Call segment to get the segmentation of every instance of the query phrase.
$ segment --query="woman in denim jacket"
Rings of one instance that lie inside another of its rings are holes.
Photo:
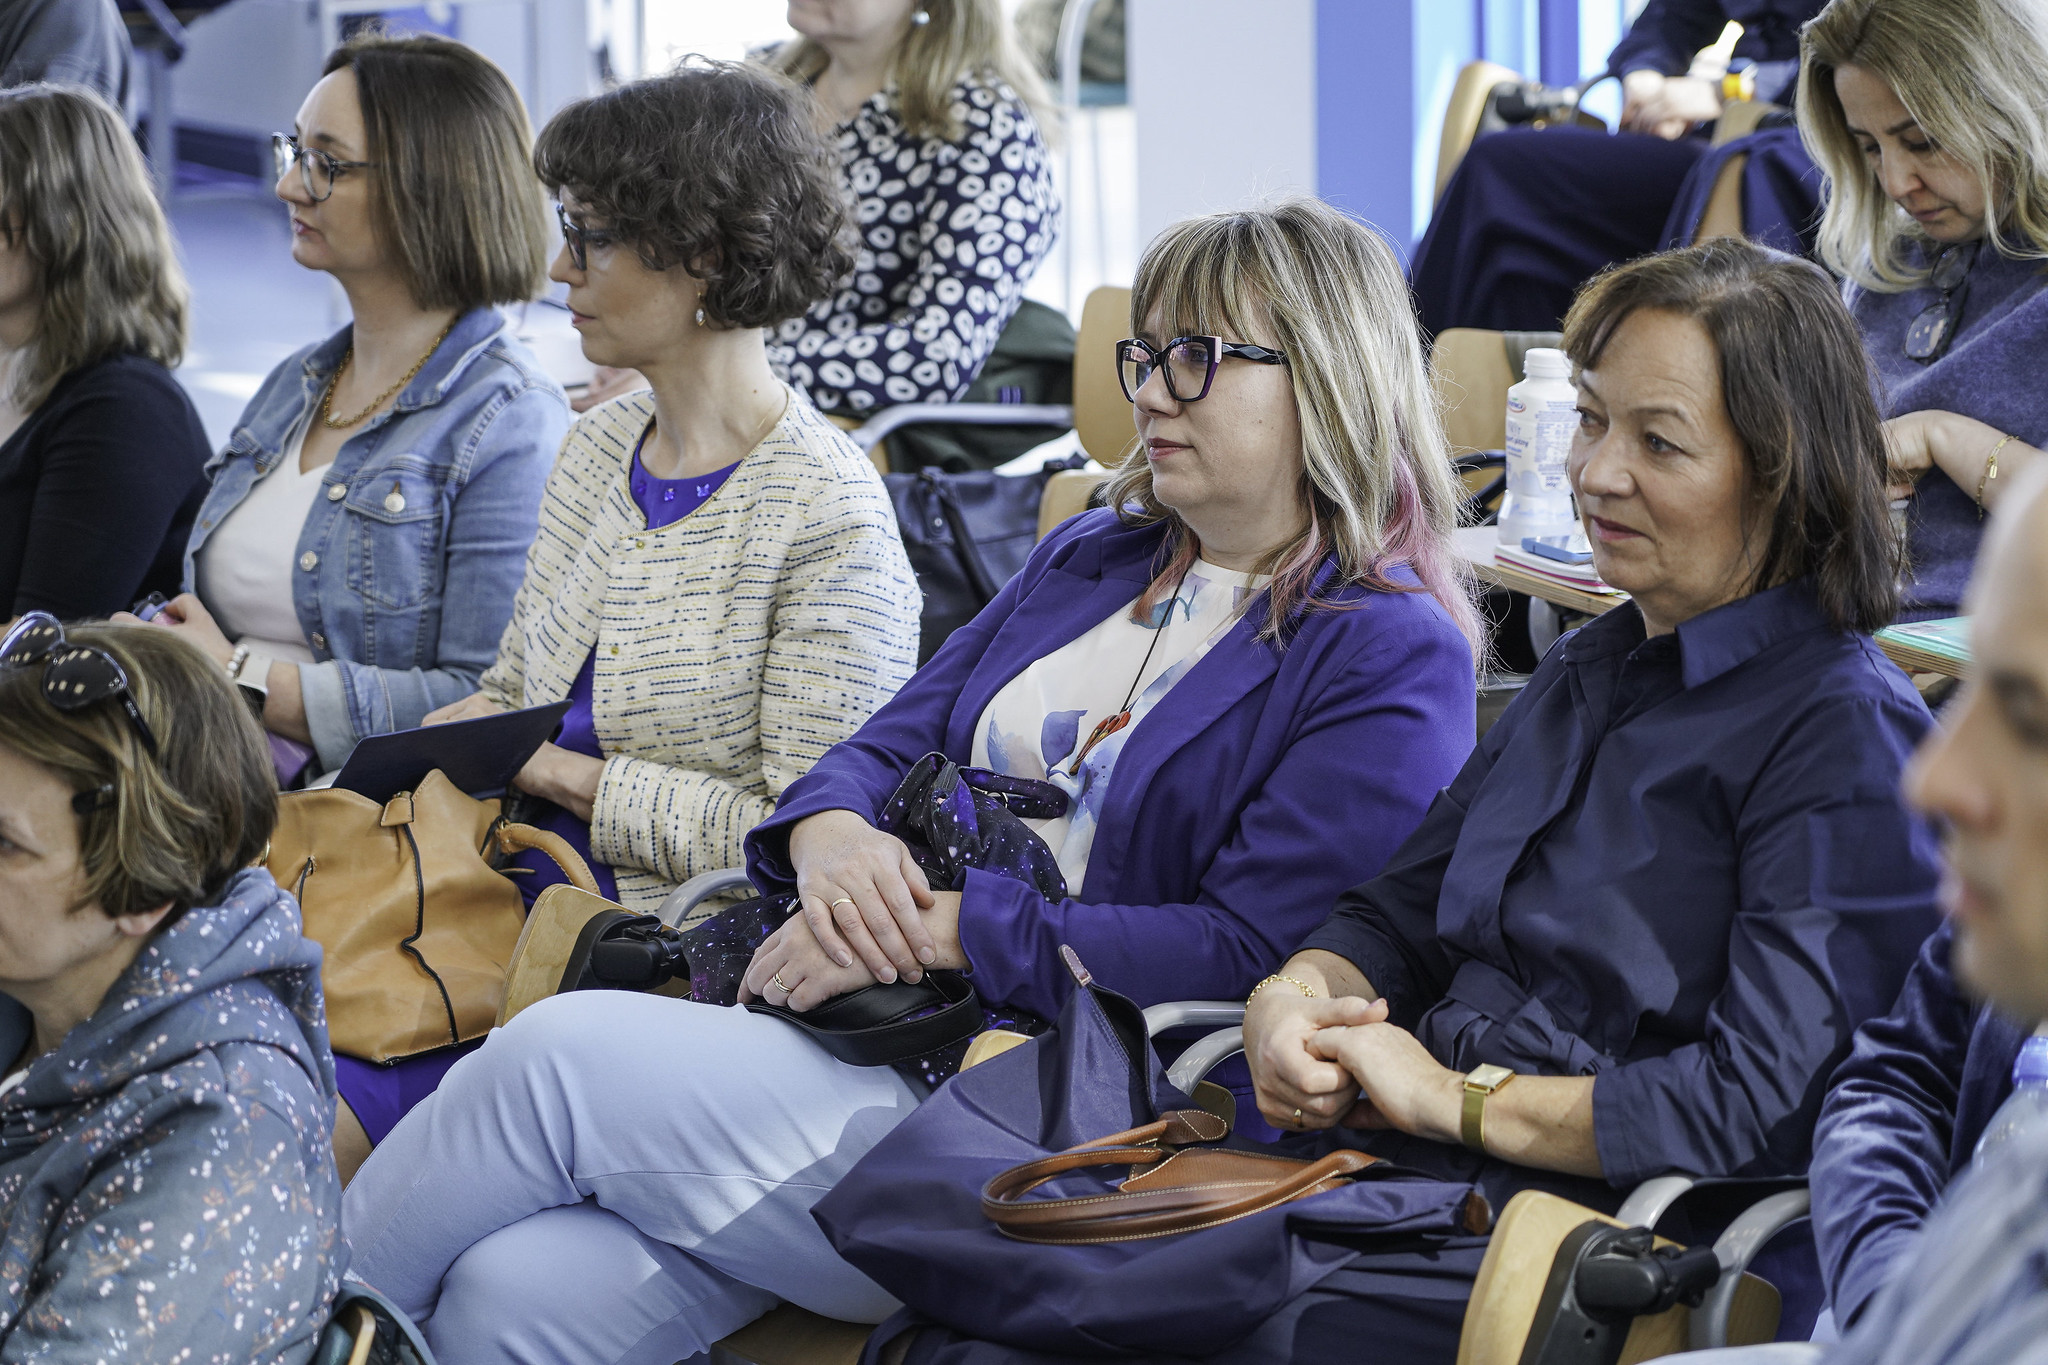
[[[542,190],[530,167],[531,132],[518,95],[500,70],[468,47],[437,37],[370,37],[337,48],[299,114],[296,138],[277,138],[278,196],[290,207],[295,261],[335,276],[351,302],[352,325],[289,358],[270,374],[208,472],[213,482],[186,550],[183,593],[158,616],[220,660],[239,684],[259,694],[282,778],[305,765],[308,744],[318,771],[339,767],[360,737],[416,726],[425,714],[473,692],[506,624],[535,530],[542,489],[568,424],[567,402],[492,305],[532,298],[542,287],[548,237]]]

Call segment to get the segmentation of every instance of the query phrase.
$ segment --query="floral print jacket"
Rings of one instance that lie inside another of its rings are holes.
[[[302,936],[298,907],[262,870],[239,872],[219,906],[193,908],[153,939],[93,1013],[0,1098],[0,1361],[188,1362],[192,1365],[299,1365],[311,1356],[347,1260],[338,1229],[339,1188],[331,1153],[335,1085],[319,979],[320,949]],[[12,998],[0,995],[0,1057],[14,1058],[28,1039],[30,1015]]]
[[[831,296],[770,332],[769,355],[788,380],[826,413],[860,413],[907,402],[955,402],[974,380],[1054,239],[1060,217],[1045,142],[1029,108],[1006,83],[972,74],[952,90],[952,114],[964,131],[959,140],[911,137],[897,112],[894,82],[864,104],[833,136],[842,186],[852,202],[861,239],[855,269]]]

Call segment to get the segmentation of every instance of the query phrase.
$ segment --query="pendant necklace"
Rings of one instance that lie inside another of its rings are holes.
[[[1152,638],[1120,709],[1097,723],[1075,756],[1068,771],[1069,776],[1078,777],[1081,766],[1092,749],[1112,735],[1127,727],[1131,721],[1131,708],[1144,673],[1155,651],[1160,637],[1171,622],[1173,605],[1178,601],[1186,576],[1185,570],[1166,604],[1166,613],[1160,624],[1153,631]]]

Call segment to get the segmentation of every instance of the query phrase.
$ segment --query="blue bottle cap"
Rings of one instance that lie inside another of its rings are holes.
[[[2015,1086],[2026,1084],[2048,1084],[2048,1037],[2030,1036],[2024,1043],[2014,1063],[2013,1078]]]

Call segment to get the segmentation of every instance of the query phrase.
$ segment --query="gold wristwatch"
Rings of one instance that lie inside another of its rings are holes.
[[[1514,1079],[1517,1073],[1505,1067],[1494,1064],[1482,1064],[1464,1077],[1460,1135],[1463,1145],[1472,1150],[1484,1154],[1483,1133],[1483,1113],[1486,1099]]]

